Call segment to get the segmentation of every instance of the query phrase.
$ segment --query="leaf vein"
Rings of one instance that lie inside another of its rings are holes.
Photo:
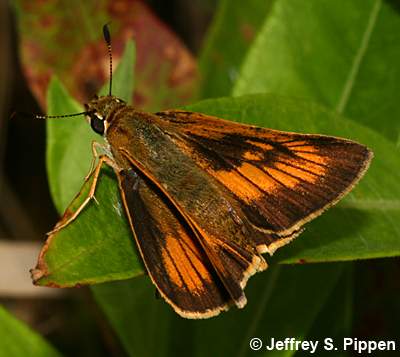
[[[382,5],[382,0],[376,0],[372,8],[367,25],[365,30],[359,47],[355,56],[346,81],[343,89],[342,94],[336,108],[336,111],[341,114],[344,110],[347,104],[349,99],[357,77],[361,64],[369,45],[372,33],[374,29],[377,19],[379,13]]]

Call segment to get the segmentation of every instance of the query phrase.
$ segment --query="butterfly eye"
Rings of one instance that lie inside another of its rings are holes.
[[[101,117],[95,114],[92,114],[90,117],[90,123],[93,130],[97,133],[101,135],[103,135],[105,130],[104,121],[105,120]]]

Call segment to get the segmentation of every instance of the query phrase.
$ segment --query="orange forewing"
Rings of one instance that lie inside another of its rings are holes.
[[[322,213],[325,209],[334,204],[354,187],[367,168],[373,153],[364,146],[349,140],[329,136],[291,133],[240,124],[201,114],[183,111],[172,110],[157,113],[165,124],[163,129],[171,134],[175,143],[202,169],[223,186],[222,192],[236,201],[253,227],[259,232],[272,233],[283,238],[281,242],[275,241],[257,242],[259,251],[273,253],[281,244],[294,238],[304,224]]]

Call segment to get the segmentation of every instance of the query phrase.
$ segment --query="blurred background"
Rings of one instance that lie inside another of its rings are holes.
[[[135,105],[149,111],[174,107],[190,103],[206,96],[200,58],[207,53],[206,39],[218,8],[224,7],[216,0],[138,0],[68,1],[24,0],[12,1],[0,0],[0,163],[0,304],[44,337],[65,355],[86,356],[118,356],[127,354],[103,313],[95,303],[88,288],[61,290],[32,288],[28,271],[35,263],[36,257],[47,233],[59,218],[49,193],[45,163],[45,122],[22,115],[17,115],[10,119],[15,111],[26,113],[46,113],[45,102],[47,85],[51,76],[56,74],[78,101],[84,102],[91,98],[108,78],[108,61],[101,32],[101,26],[111,20],[111,27],[115,68],[127,39],[133,37],[137,47]],[[400,310],[398,302],[399,284],[400,265],[397,258],[349,263],[347,267],[355,279],[348,282],[343,278],[340,290],[348,289],[346,297],[351,303],[351,334],[360,338],[372,338],[379,336],[398,339]],[[261,16],[241,26],[237,47],[246,42],[251,43],[261,22]],[[335,319],[335,310],[331,308],[342,301],[333,293],[320,315]],[[235,69],[225,68],[227,82],[236,76]],[[207,90],[208,96],[226,95],[222,89]],[[399,9],[399,1],[388,1],[393,8]],[[317,336],[320,332],[316,324],[310,334]],[[240,19],[240,7],[235,15]],[[232,27],[240,22],[232,21]]]

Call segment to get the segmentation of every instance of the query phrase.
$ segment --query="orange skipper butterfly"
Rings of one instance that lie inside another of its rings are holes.
[[[207,318],[218,314],[232,305],[242,308],[246,303],[244,288],[250,276],[268,267],[262,253],[274,254],[275,250],[291,241],[301,233],[305,224],[336,203],[355,186],[367,169],[373,155],[367,147],[349,140],[327,136],[290,133],[235,123],[203,114],[179,110],[170,110],[152,114],[140,111],[111,95],[111,42],[108,27],[104,26],[103,31],[110,55],[110,90],[108,95],[95,98],[85,105],[85,112],[66,116],[85,114],[93,130],[107,140],[102,150],[105,154],[98,154],[99,144],[93,143],[94,161],[87,179],[92,182],[89,194],[78,209],[67,212],[50,233],[55,233],[70,224],[94,197],[97,182],[103,165],[109,165],[115,172],[124,209],[134,238],[149,276],[160,294],[180,316],[188,318]],[[33,280],[37,281],[43,276],[39,266],[31,271]]]

